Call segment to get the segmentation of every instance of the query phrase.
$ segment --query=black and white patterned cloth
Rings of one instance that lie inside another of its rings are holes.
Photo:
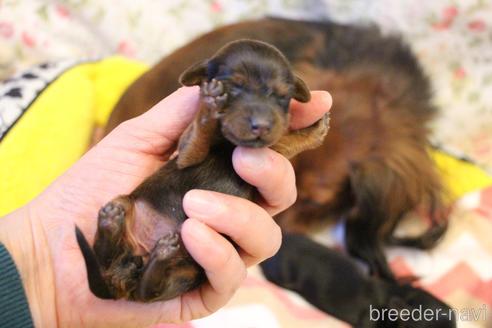
[[[3,81],[0,85],[0,141],[5,137],[8,132],[22,116],[33,102],[41,93],[44,89],[65,71],[80,62],[80,60],[65,60],[56,62],[39,64],[8,79]]]

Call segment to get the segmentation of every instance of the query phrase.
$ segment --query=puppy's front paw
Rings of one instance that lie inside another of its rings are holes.
[[[322,118],[315,123],[312,127],[313,128],[312,133],[316,138],[319,138],[320,142],[324,142],[323,141],[329,129],[329,125],[330,119],[329,112],[324,114]]]
[[[225,90],[224,86],[222,82],[215,79],[213,79],[209,82],[203,82],[200,89],[201,93],[202,100],[209,108],[214,109],[221,109],[225,104],[227,100],[227,94]]]
[[[327,133],[329,129],[329,113],[325,113],[322,118],[312,125],[299,131],[301,133],[310,139],[313,147],[317,147],[322,144]]]
[[[174,232],[171,232],[166,235],[162,237],[157,241],[155,246],[152,252],[151,256],[159,260],[165,260],[173,257],[173,256],[180,248],[180,237],[178,233]]]

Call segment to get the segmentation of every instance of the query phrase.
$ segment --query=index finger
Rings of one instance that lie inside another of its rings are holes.
[[[307,103],[302,103],[296,100],[292,100],[290,106],[291,117],[291,121],[290,125],[291,129],[295,130],[307,127],[313,124],[320,119],[325,113],[329,111],[332,105],[332,98],[330,94],[326,91],[311,91],[311,100]]]

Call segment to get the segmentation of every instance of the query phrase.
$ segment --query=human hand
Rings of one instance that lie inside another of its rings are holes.
[[[193,190],[187,193],[183,201],[184,210],[190,218],[182,225],[181,234],[185,245],[190,254],[205,270],[208,282],[199,288],[169,301],[146,304],[119,300],[103,300],[96,297],[89,291],[85,263],[75,238],[75,223],[91,241],[95,233],[97,213],[101,206],[118,195],[130,193],[135,187],[165,163],[181,133],[191,121],[198,107],[198,87],[180,89],[140,116],[122,124],[88,152],[32,202],[0,220],[0,240],[10,251],[21,275],[33,318],[36,327],[74,326],[83,327],[141,327],[160,322],[173,323],[184,322],[208,315],[226,304],[246,276],[246,268],[271,256],[278,250],[281,242],[280,230],[271,217],[291,205],[296,197],[295,179],[292,166],[285,158],[269,149],[236,148],[233,155],[234,168],[243,179],[257,188],[262,196],[261,206],[244,199],[209,191]],[[292,127],[296,129],[310,125],[320,118],[331,107],[331,97],[325,92],[313,92],[311,102],[304,104],[292,101]],[[238,250],[220,234],[228,235],[237,245]],[[210,203],[218,205],[217,210],[210,212]]]

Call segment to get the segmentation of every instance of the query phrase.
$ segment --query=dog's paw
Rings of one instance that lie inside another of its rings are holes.
[[[311,126],[307,128],[308,130],[309,135],[316,139],[321,143],[322,143],[329,129],[329,124],[330,118],[329,113],[325,113],[322,118],[315,123]]]
[[[180,235],[176,232],[169,232],[169,233],[157,240],[157,241],[151,255],[154,258],[161,261],[167,259],[172,258],[175,253],[179,251],[180,247]]]
[[[114,298],[117,299],[122,298],[127,299],[131,299],[131,294],[136,288],[143,266],[143,259],[139,256],[132,256],[130,257],[125,257],[121,258],[110,266],[109,269],[103,272],[103,276]]]
[[[125,209],[123,205],[119,203],[113,201],[108,203],[99,210],[98,217],[98,228],[103,231],[111,235],[115,235],[120,233],[122,227],[124,222],[125,216]]]
[[[200,89],[201,93],[202,100],[209,108],[216,109],[221,109],[225,104],[227,100],[227,94],[225,90],[224,86],[222,82],[215,79],[213,79],[209,82],[203,82]]]

